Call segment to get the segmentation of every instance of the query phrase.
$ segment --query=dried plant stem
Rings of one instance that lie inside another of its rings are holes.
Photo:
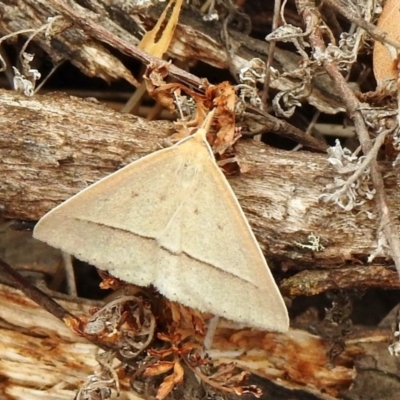
[[[204,340],[204,347],[207,352],[211,349],[214,337],[220,318],[221,317],[215,316],[208,322],[207,332],[206,336]]]
[[[48,295],[30,283],[9,265],[7,263],[0,259],[0,273],[10,279],[14,286],[23,293],[30,299],[47,311],[62,321],[76,333],[83,337],[84,337],[97,346],[105,351],[111,350],[112,346],[100,342],[89,335],[85,335],[79,328],[83,322],[79,318],[70,313]],[[118,355],[117,357],[122,361],[124,359]]]
[[[275,41],[270,42],[270,48],[267,61],[266,68],[266,72],[264,80],[264,89],[261,97],[263,105],[267,106],[266,104],[268,99],[268,95],[270,79],[270,68],[272,64],[274,57],[274,53],[276,45]],[[272,32],[278,28],[280,22],[280,18],[281,0],[275,0],[274,7],[274,13],[272,25]]]
[[[374,39],[384,44],[388,44],[400,51],[400,42],[392,39],[388,35],[385,31],[383,31],[373,24],[367,21],[361,16],[354,12],[350,6],[347,6],[341,3],[337,0],[325,0],[325,3],[338,11],[342,15],[351,22],[355,24],[365,30]]]
[[[78,319],[67,311],[50,297],[34,286],[26,280],[17,272],[10,266],[2,260],[0,258],[0,272],[7,277],[11,279],[14,284],[16,288],[23,292],[26,296],[59,319],[64,322],[67,320],[76,320],[79,324],[79,319]]]
[[[72,5],[68,5],[64,0],[52,0],[51,3],[59,12],[78,26],[89,36],[101,42],[106,43],[120,52],[136,59],[140,61],[147,66],[151,64],[157,66],[165,65],[165,61],[149,54],[123,39],[115,35],[93,19],[87,17],[83,18],[81,13],[76,4]],[[256,119],[268,130],[282,134],[282,132],[289,132],[288,137],[296,141],[296,140],[305,147],[318,151],[325,152],[328,146],[324,142],[309,135],[305,135],[302,131],[292,126],[286,122],[250,106],[246,106],[246,110],[251,117],[252,120]],[[168,69],[169,75],[177,80],[195,88],[199,93],[204,93],[204,89],[209,84],[207,80],[198,77],[180,68],[173,64],[169,64]]]
[[[127,55],[138,59],[146,65],[153,64],[159,66],[165,63],[165,61],[157,57],[151,55],[122,39],[114,35],[100,24],[91,19],[82,17],[78,10],[70,6],[63,0],[52,0],[52,5],[58,9],[62,14],[68,17],[89,35],[94,38],[109,45]],[[205,82],[196,76],[171,64],[168,68],[170,75],[177,79],[195,87],[198,88],[203,86]]]
[[[369,154],[372,149],[372,141],[370,137],[362,114],[360,110],[361,104],[338,69],[336,65],[326,60],[322,59],[322,63],[327,72],[333,80],[345,104],[349,116],[353,119],[357,134],[361,144],[364,154]],[[371,177],[376,193],[375,198],[378,209],[380,213],[381,222],[385,236],[390,246],[392,256],[399,276],[400,278],[400,241],[397,229],[392,220],[385,192],[383,179],[380,173],[375,157],[370,161]],[[309,39],[314,54],[324,54],[326,49],[320,28],[318,25],[320,18],[317,8],[310,5],[312,2],[306,2],[299,0],[296,3],[300,14],[306,26],[306,30],[311,32]]]
[[[62,256],[64,264],[65,273],[67,286],[68,294],[71,296],[77,297],[77,292],[75,276],[73,265],[73,260],[71,255],[65,252],[62,252]]]

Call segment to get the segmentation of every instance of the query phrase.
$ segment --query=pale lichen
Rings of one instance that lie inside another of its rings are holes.
[[[336,145],[327,150],[329,156],[328,161],[335,169],[339,175],[334,177],[334,182],[326,185],[325,190],[331,193],[321,195],[319,198],[326,202],[331,202],[337,205],[346,211],[349,211],[364,204],[368,201],[373,199],[375,192],[370,179],[370,170],[369,166],[360,171],[360,167],[365,157],[359,157],[346,148],[342,148],[340,141],[336,139]]]
[[[304,249],[310,249],[308,250],[319,252],[325,250],[325,247],[321,244],[321,240],[320,236],[317,236],[312,233],[308,237],[308,243],[302,244],[304,243],[295,242],[296,245]]]

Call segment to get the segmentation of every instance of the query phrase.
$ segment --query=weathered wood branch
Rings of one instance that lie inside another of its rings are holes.
[[[337,361],[335,367],[329,366],[327,355],[328,345],[318,337],[301,330],[291,330],[286,334],[278,334],[249,330],[220,327],[215,338],[211,355],[215,361],[228,363],[235,361],[237,365],[252,373],[276,383],[272,386],[263,379],[255,382],[264,392],[267,399],[285,399],[289,397],[295,400],[310,399],[332,400],[338,396],[341,390],[347,389],[354,381],[357,373],[353,367],[355,360],[376,358],[380,363],[364,372],[374,375],[379,384],[386,373],[396,373],[397,369],[395,362],[391,360],[386,351],[389,329],[371,330],[363,329],[362,334],[349,339],[345,350]],[[80,387],[97,366],[95,357],[99,350],[96,346],[74,334],[61,322],[28,299],[17,290],[0,283],[0,396],[9,399],[47,399],[57,400],[72,399]],[[64,308],[78,317],[88,316],[90,307],[100,306],[100,302],[64,297],[57,300]],[[128,379],[120,378],[121,398],[134,400],[139,399],[131,391]],[[391,386],[398,388],[394,381]]]
[[[77,390],[94,371],[97,365],[95,357],[99,350],[96,346],[74,334],[66,325],[51,315],[13,288],[0,284],[0,330],[1,334],[0,345],[0,397],[10,399],[34,399],[43,398],[57,400],[74,398]],[[89,315],[89,307],[99,306],[100,302],[82,301],[71,298],[67,300],[57,300],[64,308],[78,316]],[[129,382],[121,382],[124,394],[129,390]],[[127,398],[132,399],[138,398],[130,394]]]
[[[347,267],[347,287],[361,287],[378,286],[390,288],[399,287],[395,273],[381,264],[385,253],[378,251],[376,261],[363,269],[363,279],[355,279],[367,257],[377,249],[378,220],[369,218],[368,212],[374,214],[374,201],[369,201],[354,212],[345,212],[335,205],[321,202],[319,198],[327,184],[333,181],[335,170],[328,164],[326,155],[307,152],[290,152],[274,149],[253,140],[240,140],[236,148],[238,158],[243,171],[241,175],[228,178],[269,260],[278,261],[283,268],[296,270],[307,268],[303,279],[310,282],[307,288],[294,278],[285,288],[288,294],[312,294],[338,287],[335,279],[343,281],[343,272],[336,274],[337,267]],[[3,131],[0,137],[0,192],[2,215],[9,218],[36,220],[59,203],[101,178],[132,161],[168,145],[168,137],[173,130],[173,124],[165,122],[147,122],[137,117],[117,113],[96,102],[55,94],[28,98],[11,92],[1,91],[0,106],[0,120]],[[393,178],[386,174],[387,193],[395,216],[400,217],[399,206],[396,200],[398,190]],[[309,234],[318,235],[325,250],[315,252],[300,245],[308,243]],[[325,280],[328,272],[317,269],[329,269],[330,280]],[[386,272],[376,277],[378,269]]]
[[[0,25],[0,32],[5,35],[14,33],[21,30],[42,28],[52,17],[61,16],[65,18],[55,22],[46,32],[51,36],[46,36],[41,32],[32,39],[57,63],[67,59],[89,76],[97,76],[108,81],[122,78],[135,85],[135,80],[131,73],[116,56],[110,53],[104,43],[123,53],[136,58],[147,64],[151,62],[157,63],[157,59],[134,48],[139,42],[144,29],[149,30],[155,25],[165,7],[165,3],[144,7],[136,7],[122,2],[114,2],[111,7],[107,1],[86,2],[87,9],[74,1],[67,2],[56,0],[47,0],[39,3],[34,0],[17,0],[11,4],[6,1],[0,1],[0,10],[3,16]],[[265,41],[255,39],[234,30],[230,31],[231,45],[235,50],[231,60],[221,37],[221,22],[206,22],[198,10],[191,8],[182,11],[175,35],[168,52],[168,57],[179,60],[183,63],[192,63],[196,60],[224,69],[234,68],[235,75],[243,68],[248,67],[250,59],[256,58],[267,59],[270,45]],[[314,77],[310,95],[305,100],[321,111],[327,113],[336,113],[344,110],[342,101],[333,88],[331,79],[325,74]],[[298,69],[302,58],[292,52],[275,48],[273,67],[282,72],[286,72]],[[172,76],[198,88],[202,85],[201,79],[173,65],[170,72]],[[271,89],[287,90],[296,88],[300,83],[296,80],[283,76],[270,82]]]
[[[97,4],[92,4],[93,11],[84,8],[73,2],[69,4],[55,0],[49,0],[47,4],[40,5],[35,2],[25,1],[15,5],[23,14],[19,14],[11,7],[0,7],[4,16],[0,30],[5,34],[11,35],[18,31],[29,33],[33,41],[46,51],[56,64],[68,60],[90,76],[97,76],[107,81],[123,78],[134,85],[137,84],[133,76],[115,56],[111,55],[103,42],[115,49],[146,64],[160,65],[165,62],[135,47],[139,41],[137,32],[146,24],[147,29],[151,29],[157,21],[162,11],[162,7],[137,8],[133,7],[129,16],[128,28],[131,35],[117,24],[125,26],[127,14],[123,10],[123,21],[112,21],[112,16],[121,16],[121,10],[116,5],[107,19],[104,15],[106,9]],[[231,65],[225,47],[221,42],[219,31],[220,27],[207,24],[195,9],[190,12],[182,12],[181,24],[177,28],[177,33],[170,47],[169,56],[177,59],[184,63],[199,60],[221,68],[227,68]],[[276,132],[297,142],[303,144],[306,148],[322,151],[326,150],[326,144],[285,121],[255,109],[249,107],[244,119],[244,133],[251,126],[250,133]],[[265,59],[268,55],[268,44],[264,42],[232,32],[236,48],[241,49],[232,61],[237,73],[242,68],[248,67],[248,62],[255,57]],[[311,94],[310,101],[323,111],[334,113],[341,109],[339,100],[330,89],[331,85],[326,76],[315,78],[315,87]],[[171,76],[201,91],[206,87],[206,81],[185,71],[172,64],[168,69]],[[300,60],[297,55],[276,49],[274,68],[284,71],[288,68],[295,68]],[[295,87],[298,83],[282,77],[271,82],[271,87],[284,90]],[[39,32],[45,28],[53,36],[51,40]],[[102,25],[96,22],[101,14]],[[59,16],[57,10],[61,12],[66,18]],[[11,74],[11,65],[6,65]]]

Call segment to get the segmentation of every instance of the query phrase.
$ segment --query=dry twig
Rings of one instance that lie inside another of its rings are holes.
[[[337,88],[342,94],[349,116],[353,119],[358,137],[363,150],[364,154],[368,154],[372,148],[372,141],[362,114],[360,110],[361,104],[353,92],[335,64],[330,62],[322,58],[322,63],[327,72],[333,79]],[[370,164],[371,172],[371,177],[376,193],[376,204],[379,211],[383,229],[391,250],[392,256],[400,278],[400,241],[397,229],[393,222],[388,204],[383,181],[376,159],[372,159]],[[318,22],[321,17],[315,5],[311,2],[298,0],[296,3],[298,8],[299,13],[302,17],[307,29],[311,33],[309,38],[314,54],[324,54],[326,50],[326,46]]]

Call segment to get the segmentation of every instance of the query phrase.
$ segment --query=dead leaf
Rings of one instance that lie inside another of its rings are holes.
[[[144,376],[150,377],[151,376],[156,376],[167,372],[171,370],[174,366],[175,362],[167,361],[160,361],[146,368],[144,372]]]
[[[389,52],[388,47],[377,41],[375,41],[373,55],[373,71],[379,87],[386,86],[387,82],[391,80],[397,80],[398,76],[398,57],[394,48]],[[400,27],[399,23],[400,19],[400,4],[399,0],[387,0],[384,7],[381,15],[378,21],[377,26],[387,33],[391,39],[400,40]]]
[[[162,400],[166,398],[176,385],[181,383],[183,380],[184,375],[184,371],[180,363],[175,361],[174,365],[174,369],[172,374],[167,376],[164,380],[162,384],[160,386],[157,392],[156,399],[158,400]]]
[[[175,96],[180,96],[183,94],[192,98],[196,105],[196,115],[194,119],[185,123],[186,127],[192,127],[199,128],[202,124],[205,118],[212,106],[212,102],[205,96],[180,83],[166,83],[164,79],[168,76],[170,63],[166,63],[159,65],[149,64],[144,75],[148,92],[155,100],[163,106],[172,111],[176,111],[175,100]],[[205,82],[206,88],[209,82]]]
[[[164,10],[158,21],[154,27],[144,35],[138,46],[138,48],[161,59],[168,49],[171,42],[178,22],[180,11],[182,6],[183,0],[170,0],[169,4]],[[163,25],[170,8],[175,3],[170,17],[164,29],[162,30]]]
[[[213,143],[213,148],[215,153],[222,154],[226,151],[226,149],[232,145],[240,136],[236,135],[235,128],[235,110],[236,96],[234,88],[229,82],[223,82],[215,86],[210,86],[205,96],[209,96],[213,99],[213,103],[216,107],[215,117],[218,122],[219,128]]]

